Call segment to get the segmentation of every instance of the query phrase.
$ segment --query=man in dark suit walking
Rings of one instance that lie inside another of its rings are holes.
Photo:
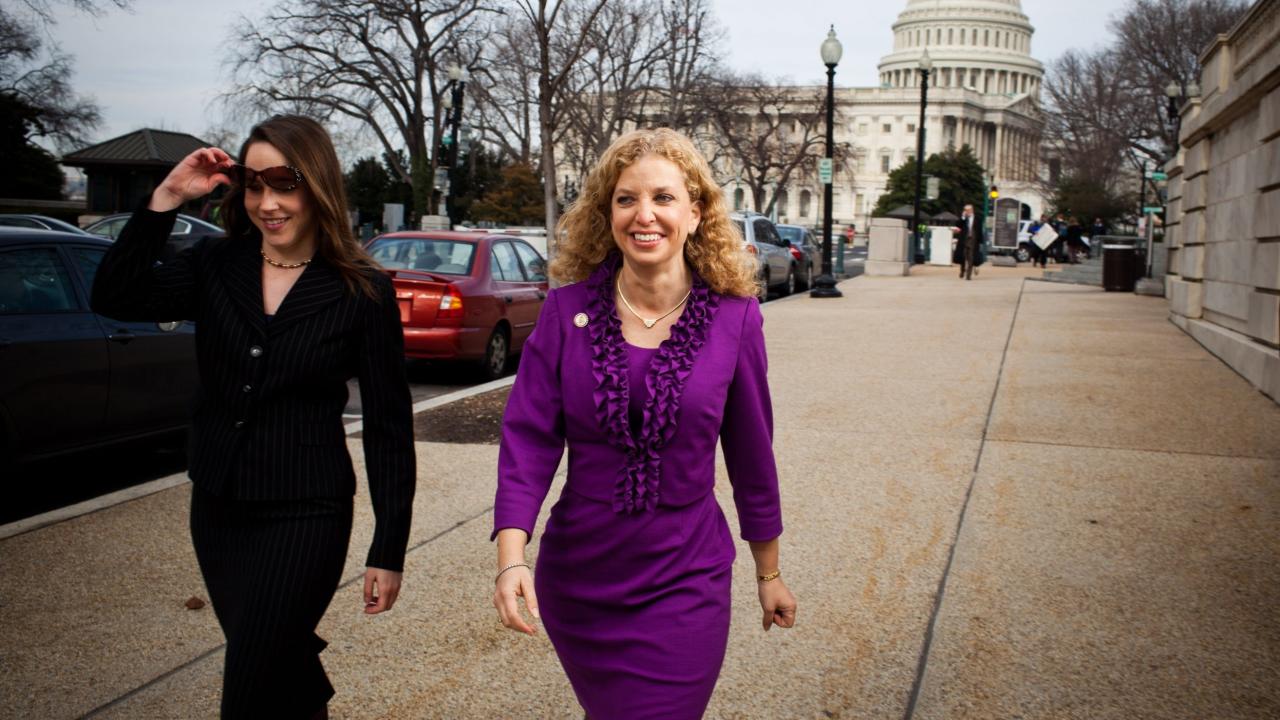
[[[982,233],[982,223],[980,218],[975,215],[973,204],[966,204],[963,210],[960,224],[955,230],[957,237],[956,260],[960,265],[960,278],[970,280],[974,272],[975,259],[977,255]]]

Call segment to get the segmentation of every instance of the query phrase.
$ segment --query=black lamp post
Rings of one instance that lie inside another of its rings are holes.
[[[445,111],[444,116],[443,136],[436,150],[437,180],[441,194],[440,204],[437,209],[438,214],[448,216],[447,199],[449,195],[450,185],[448,170],[454,167],[457,163],[459,129],[461,124],[464,95],[467,73],[465,69],[455,64],[448,69],[448,75],[450,79],[444,89],[450,93],[441,98],[441,107]]]
[[[923,170],[925,158],[925,112],[927,104],[927,91],[932,62],[926,48],[921,56],[918,69],[921,76],[921,89],[920,116],[917,128],[916,180],[911,231],[913,242],[909,253],[909,260],[914,262],[919,251],[922,246],[919,231],[919,221],[923,182]]]
[[[459,129],[461,122],[467,73],[465,69],[457,65],[453,65],[448,69],[449,83],[445,86],[451,93],[443,98],[441,103],[445,111],[445,135],[437,152],[437,167],[451,167],[456,164]]]
[[[811,297],[842,297],[842,293],[835,287],[835,280],[832,273],[832,213],[833,191],[831,178],[827,177],[824,181],[823,256],[821,276],[814,279],[813,287],[810,292]],[[825,163],[829,168],[833,163],[834,131],[834,83],[835,69],[842,55],[842,45],[837,39],[832,25],[827,37],[822,43],[820,50],[822,61],[826,65],[828,81],[827,87],[826,118],[827,127]]]

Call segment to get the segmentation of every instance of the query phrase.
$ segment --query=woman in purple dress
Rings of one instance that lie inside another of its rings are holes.
[[[614,141],[587,178],[581,196],[565,215],[552,274],[568,284],[551,292],[524,351],[504,419],[493,535],[498,539],[498,571],[494,601],[504,626],[532,635],[534,628],[520,613],[517,598],[543,623],[588,718],[701,718],[711,696],[725,654],[730,618],[730,583],[736,548],[713,492],[717,439],[722,445],[743,538],[754,556],[764,629],[793,626],[797,603],[780,576],[778,563],[781,517],[761,313],[755,295],[754,264],[731,220],[710,168],[688,139],[669,129],[635,131]],[[567,442],[570,461],[566,488],[554,506],[538,551],[536,580],[523,555]]]

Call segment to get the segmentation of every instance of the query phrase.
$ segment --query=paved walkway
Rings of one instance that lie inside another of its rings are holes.
[[[1280,716],[1280,620],[1274,597],[1280,578],[1280,408],[1170,324],[1164,300],[1030,281],[1024,270],[986,267],[972,283],[958,282],[949,269],[917,268],[909,278],[859,278],[842,284],[843,299],[819,301],[800,296],[765,306],[786,523],[781,566],[802,604],[796,630],[760,632],[748,551],[740,550],[729,655],[708,718],[1269,718]],[[185,610],[187,597],[204,595],[185,527],[190,486],[184,485],[0,542],[0,717],[198,718],[215,716],[223,645],[211,610]],[[489,535],[496,447],[422,444],[419,492],[404,594],[393,613],[371,619],[360,614],[359,568],[372,528],[362,497],[344,584],[319,630],[331,643],[323,657],[338,691],[331,710],[336,718],[580,718],[545,636],[529,639],[500,629],[490,603],[493,561]]]

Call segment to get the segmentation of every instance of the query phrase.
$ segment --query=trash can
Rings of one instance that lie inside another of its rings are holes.
[[[1138,274],[1136,249],[1133,245],[1123,244],[1104,244],[1103,249],[1103,267],[1102,274],[1104,291],[1114,291],[1133,292]]]

